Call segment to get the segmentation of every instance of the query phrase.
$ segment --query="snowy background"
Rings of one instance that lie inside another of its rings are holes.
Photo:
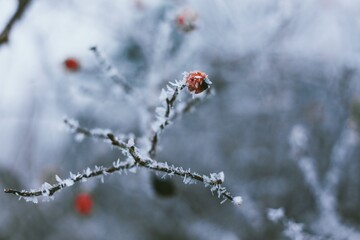
[[[242,195],[244,202],[240,207],[227,202],[221,205],[219,199],[201,184],[185,185],[178,176],[171,179],[173,195],[165,197],[156,190],[153,174],[146,169],[138,169],[137,173],[106,176],[104,184],[97,178],[57,192],[53,201],[35,204],[23,201],[12,195],[0,194],[0,239],[227,239],[360,239],[360,78],[360,2],[356,0],[194,0],[123,0],[63,1],[33,1],[11,32],[9,43],[0,47],[0,184],[2,188],[32,189],[40,187],[43,182],[55,183],[55,174],[65,178],[70,173],[98,165],[108,166],[122,154],[103,142],[72,135],[62,121],[64,117],[74,118],[88,128],[110,128],[116,133],[131,134],[138,137],[148,134],[161,90],[169,80],[181,79],[184,71],[200,70],[206,72],[213,83],[212,88],[217,93],[205,100],[190,113],[179,118],[161,135],[157,159],[204,174],[225,171],[225,187],[235,195]],[[145,101],[130,97],[107,76],[90,49],[96,45]],[[182,32],[175,23],[176,16],[185,8],[197,12],[196,29],[190,32]],[[74,198],[84,192],[92,196],[93,207],[89,215],[81,215],[74,207]],[[1,0],[0,5],[0,32],[18,6],[16,0]],[[70,56],[79,60],[80,71],[69,72],[62,63]]]

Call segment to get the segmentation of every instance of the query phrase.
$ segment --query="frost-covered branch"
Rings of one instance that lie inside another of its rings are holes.
[[[350,227],[343,223],[341,221],[336,213],[336,209],[338,202],[336,197],[338,184],[341,176],[341,170],[348,159],[348,154],[350,154],[358,144],[359,140],[358,133],[353,129],[348,126],[345,127],[339,139],[334,146],[332,152],[330,162],[330,167],[325,176],[325,183],[320,185],[318,173],[314,165],[314,159],[308,156],[308,134],[306,128],[300,125],[295,125],[290,134],[289,140],[294,160],[297,162],[306,181],[313,193],[320,211],[320,218],[317,220],[327,226],[330,222],[332,226],[331,228],[326,227],[323,231],[324,233],[329,234],[336,239],[347,239],[350,233],[355,236],[354,239],[358,239],[360,235]],[[296,225],[290,224],[291,228]]]
[[[4,189],[5,193],[10,193],[24,198],[28,201],[38,202],[37,197],[41,196],[47,199],[56,192],[77,182],[84,181],[89,178],[101,176],[102,177],[108,174],[137,167],[141,167],[160,172],[170,176],[176,175],[182,177],[185,184],[190,184],[198,182],[204,183],[205,187],[209,187],[212,193],[216,191],[218,198],[222,198],[222,203],[228,200],[232,201],[235,205],[241,205],[243,199],[239,196],[233,197],[227,189],[222,186],[225,176],[223,172],[217,173],[210,173],[210,175],[203,175],[173,165],[169,165],[165,162],[159,162],[152,159],[155,154],[158,135],[169,123],[171,116],[176,117],[172,112],[174,104],[181,90],[188,86],[190,92],[200,93],[208,89],[208,85],[212,83],[208,79],[206,74],[198,71],[196,72],[185,73],[182,81],[176,81],[170,84],[175,88],[167,86],[167,91],[163,90],[160,97],[163,101],[163,106],[156,109],[158,120],[155,127],[153,125],[154,134],[152,138],[152,146],[149,152],[150,157],[141,155],[140,150],[135,145],[134,139],[129,137],[126,143],[123,138],[115,136],[110,130],[96,129],[88,129],[80,126],[76,120],[65,119],[64,123],[71,129],[73,133],[85,136],[104,140],[121,150],[122,154],[126,156],[126,161],[122,162],[118,161],[113,163],[113,166],[105,168],[96,166],[92,171],[89,167],[81,173],[75,175],[70,172],[70,178],[62,180],[56,175],[57,184],[51,185],[45,182],[40,189],[27,191],[22,190]],[[182,111],[188,111],[193,103],[189,102]]]
[[[355,150],[359,143],[359,135],[357,131],[349,126],[345,126],[340,136],[338,141],[334,145],[330,159],[330,166],[328,171],[325,177],[326,183],[325,187],[327,191],[333,191],[337,186],[340,181],[341,174],[342,174],[341,170],[343,169],[345,164],[348,162],[349,158],[348,156]]]
[[[100,176],[101,177],[116,172],[123,170],[129,169],[135,166],[135,162],[133,161],[120,162],[120,160],[116,161],[118,162],[113,162],[113,166],[107,168],[95,166],[95,167],[92,171],[89,167],[81,173],[74,174],[70,172],[70,178],[63,180],[56,176],[57,184],[52,185],[46,182],[42,185],[40,189],[28,191],[22,190],[21,191],[12,189],[4,189],[4,192],[14,194],[18,196],[23,197],[28,201],[32,201],[37,203],[37,199],[32,197],[40,197],[38,196],[46,197],[50,197],[56,192],[66,187],[70,187],[77,182],[85,182],[87,179]]]
[[[151,143],[151,147],[148,153],[153,158],[154,158],[156,154],[156,150],[160,134],[165,128],[167,126],[177,118],[183,114],[188,112],[201,102],[203,98],[199,97],[195,97],[197,98],[192,98],[178,108],[179,109],[174,109],[173,112],[172,116],[164,116],[162,117],[166,119],[160,125],[160,126],[153,125],[154,128],[159,130],[153,132],[150,138]],[[205,94],[210,96],[210,89],[207,89]],[[163,118],[160,117],[162,116],[157,116],[158,120]],[[170,109],[169,114],[172,108],[168,108]],[[168,106],[167,102],[166,100],[166,105]],[[165,114],[167,113],[166,111]]]
[[[0,46],[3,44],[7,43],[9,39],[9,35],[13,26],[14,26],[15,22],[19,20],[20,19],[31,2],[31,0],[18,0],[18,5],[17,9],[14,14],[10,19],[3,30],[0,34]]]
[[[158,141],[158,137],[160,133],[170,122],[169,117],[174,104],[180,91],[184,89],[186,85],[184,81],[180,81],[182,82],[169,83],[176,87],[174,89],[169,86],[167,86],[167,90],[166,92],[163,88],[160,97],[161,103],[162,101],[162,106],[156,108],[157,120],[153,125],[152,127],[153,129],[153,133],[150,139],[151,143],[151,147],[148,153],[149,153],[150,157],[155,157],[156,153],[156,149]]]
[[[233,197],[227,189],[222,186],[225,177],[223,172],[217,173],[211,173],[209,176],[205,175],[201,175],[195,172],[191,172],[190,169],[185,170],[181,167],[174,166],[163,162],[159,162],[141,155],[139,149],[134,146],[134,141],[132,138],[126,143],[119,139],[111,133],[100,133],[100,130],[91,130],[78,126],[78,124],[71,120],[65,120],[65,123],[76,133],[81,133],[87,136],[102,139],[108,139],[113,146],[118,147],[127,158],[125,162],[118,161],[113,163],[113,166],[105,168],[103,167],[97,167],[93,170],[88,169],[84,170],[82,174],[70,174],[70,179],[62,180],[57,176],[58,184],[52,185],[45,183],[40,189],[32,191],[5,189],[5,193],[11,193],[23,197],[27,200],[38,202],[33,197],[41,196],[46,197],[52,196],[56,192],[66,187],[71,187],[74,183],[98,176],[102,177],[108,174],[136,167],[144,167],[158,172],[162,172],[170,176],[176,175],[182,177],[185,184],[191,184],[197,182],[195,181],[203,182],[205,186],[210,188],[211,192],[216,192],[218,197],[223,199],[222,203],[228,200],[239,206],[242,202],[241,196]]]
[[[309,138],[307,129],[303,125],[298,124],[293,127],[290,133],[289,140],[290,145],[292,154],[292,157],[298,165],[305,179],[313,194],[316,195],[322,191],[322,187],[320,184],[318,174],[316,169],[314,165],[315,160],[312,157],[308,156],[308,144]]]
[[[64,118],[64,123],[68,126],[72,133],[76,134],[80,134],[84,136],[93,138],[97,139],[106,140],[111,140],[108,135],[113,136],[114,136],[114,132],[113,134],[112,131],[108,129],[99,129],[101,128],[90,129],[83,127],[81,127],[77,121],[73,119]],[[117,147],[125,148],[126,146],[127,145],[123,145]]]
[[[173,165],[169,166],[165,161],[165,163],[156,161],[152,159],[141,156],[138,149],[133,145],[135,143],[130,139],[127,144],[118,140],[114,135],[108,133],[108,136],[111,141],[112,145],[122,148],[124,150],[123,153],[125,155],[130,155],[137,164],[139,166],[143,167],[160,172],[164,172],[171,176],[176,175],[183,177],[184,184],[188,184],[195,183],[195,181],[199,181],[204,183],[206,187],[210,187],[211,191],[212,192],[216,191],[219,198],[222,197],[223,198],[223,202],[227,200],[231,200],[234,204],[239,205],[242,203],[242,199],[240,196],[234,197],[221,185],[224,181],[224,177],[225,177],[223,172],[217,173],[212,173],[208,176],[199,174],[191,171],[189,170],[191,169],[185,170],[181,167],[177,167]],[[123,146],[127,146],[124,148]]]
[[[283,208],[280,208],[276,209],[268,209],[267,212],[267,217],[271,222],[276,223],[280,223],[283,228],[283,232],[282,230],[283,235],[291,239],[297,240],[304,239],[312,240],[313,239],[323,239],[319,237],[321,236],[313,236],[308,234],[304,232],[304,224],[302,223],[298,223],[286,217],[285,212]]]

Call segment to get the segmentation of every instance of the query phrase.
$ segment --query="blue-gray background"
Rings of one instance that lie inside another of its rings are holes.
[[[181,117],[161,135],[157,160],[164,161],[205,174],[224,171],[226,187],[234,194],[243,196],[244,202],[240,208],[228,202],[222,205],[202,184],[186,185],[178,178],[173,178],[177,193],[169,198],[159,197],[155,191],[148,171],[140,168],[136,174],[107,176],[102,184],[97,178],[56,193],[54,201],[36,204],[19,201],[15,196],[0,194],[0,239],[267,239],[360,239],[360,149],[358,131],[360,123],[360,82],[359,78],[360,56],[360,3],[356,0],[218,0],[174,1],[166,0],[33,1],[22,18],[11,31],[9,44],[0,46],[0,187],[37,188],[44,182],[54,182],[56,174],[64,178],[73,172],[97,165],[108,165],[121,156],[120,152],[99,141],[75,138],[61,122],[65,115],[74,118],[88,128],[111,128],[114,132],[142,136],[148,132],[161,89],[169,81],[181,79],[183,71],[202,70],[208,74],[216,94],[202,103],[191,113]],[[89,48],[96,45],[146,101],[146,105],[127,98],[124,92],[104,74]],[[197,28],[188,34],[178,31],[174,19],[185,7],[198,13]],[[91,216],[81,216],[74,209],[74,197],[81,192],[90,192],[95,203]],[[0,5],[0,30],[4,26],[15,9],[17,1],[1,0]],[[68,57],[78,58],[82,69],[75,73],[64,70],[63,61]],[[282,208],[285,215],[278,223],[267,216],[269,209]]]

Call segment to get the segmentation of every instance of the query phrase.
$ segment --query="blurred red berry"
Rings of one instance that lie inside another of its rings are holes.
[[[186,80],[186,84],[190,92],[195,91],[195,94],[201,93],[202,92],[208,88],[209,86],[210,81],[208,79],[206,74],[200,71],[194,71],[189,73],[185,76]]]
[[[178,13],[176,17],[176,21],[177,27],[181,30],[185,32],[189,32],[195,29],[196,27],[196,21],[198,17],[198,15],[194,10],[186,8],[187,9],[184,9],[180,12]]]
[[[144,10],[145,9],[145,5],[143,1],[144,0],[134,0],[135,7],[139,10]]]
[[[82,215],[88,215],[91,213],[93,205],[93,201],[91,196],[89,194],[85,193],[80,193],[82,194],[77,195],[75,199],[75,208],[78,213]]]
[[[67,70],[75,72],[79,70],[80,69],[80,65],[78,60],[74,58],[67,58],[64,62],[64,64]]]
[[[185,17],[181,15],[177,17],[177,24],[180,25],[184,25],[185,21]]]

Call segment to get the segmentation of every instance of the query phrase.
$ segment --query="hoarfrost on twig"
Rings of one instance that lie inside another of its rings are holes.
[[[53,185],[45,183],[40,189],[32,191],[21,191],[10,189],[5,189],[5,193],[11,193],[22,197],[51,196],[56,192],[66,187],[72,186],[75,183],[81,181],[85,181],[89,178],[103,176],[112,173],[133,168],[138,166],[150,169],[155,171],[162,172],[172,175],[177,175],[183,177],[185,183],[192,183],[196,181],[199,181],[204,183],[206,187],[210,187],[211,192],[216,191],[219,198],[227,199],[233,202],[237,205],[240,205],[242,201],[241,197],[234,197],[221,185],[223,182],[225,177],[223,172],[217,173],[211,173],[209,176],[191,172],[190,169],[185,170],[181,167],[177,167],[173,165],[170,166],[166,163],[156,161],[152,159],[141,156],[140,151],[134,145],[123,142],[116,137],[112,133],[108,133],[107,137],[110,141],[112,145],[121,149],[123,154],[128,157],[126,161],[122,162],[118,159],[117,161],[113,162],[111,167],[103,168],[105,167],[96,167],[92,170],[89,168],[85,169],[82,174],[74,174],[70,173],[70,179],[62,180],[57,176],[58,183]],[[75,132],[79,131],[84,132],[91,133],[91,130],[79,126],[74,129]],[[104,138],[104,135],[94,135],[88,134],[88,136]],[[71,127],[75,126],[69,125]]]
[[[4,189],[5,193],[11,193],[24,198],[28,201],[37,202],[37,197],[42,196],[47,200],[56,192],[66,187],[70,187],[77,182],[85,182],[88,178],[99,177],[103,183],[103,177],[111,173],[125,171],[126,174],[128,169],[132,172],[136,173],[136,167],[141,167],[164,173],[170,176],[177,175],[183,178],[184,184],[192,184],[198,181],[203,182],[205,187],[209,187],[212,193],[216,191],[218,198],[222,198],[221,204],[228,200],[239,206],[243,202],[240,196],[233,197],[222,185],[225,179],[225,174],[222,172],[216,173],[212,173],[208,176],[193,172],[189,169],[185,170],[181,167],[177,167],[173,165],[169,166],[166,162],[159,162],[152,159],[155,155],[159,132],[170,124],[170,119],[174,103],[181,90],[186,87],[185,80],[187,73],[185,73],[182,81],[176,81],[167,86],[167,90],[162,90],[160,97],[163,105],[156,109],[157,122],[153,125],[154,133],[151,139],[151,147],[149,151],[150,158],[142,155],[142,151],[135,146],[135,140],[132,136],[128,138],[127,142],[121,137],[116,136],[109,130],[95,129],[91,130],[80,126],[77,120],[65,119],[64,122],[74,134],[103,140],[120,149],[122,154],[126,156],[126,161],[122,162],[120,160],[114,161],[110,167],[101,167],[95,166],[94,169],[87,168],[81,173],[74,174],[70,172],[70,177],[63,181],[59,176],[55,176],[57,183],[53,185],[45,183],[39,190],[21,191],[10,189]],[[182,111],[188,110],[191,106],[191,104],[184,107]],[[97,49],[93,48],[92,50],[101,57]],[[209,85],[211,80],[207,80]]]

